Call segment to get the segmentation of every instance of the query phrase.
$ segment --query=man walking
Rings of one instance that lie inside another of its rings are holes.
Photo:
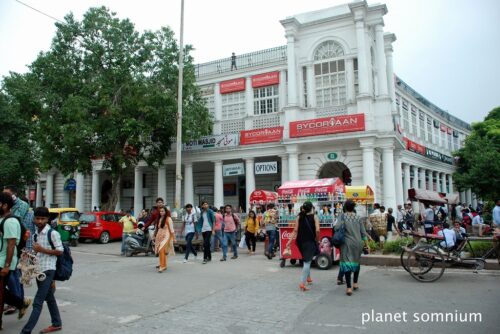
[[[230,259],[237,259],[238,257],[237,250],[238,246],[236,243],[236,236],[237,228],[240,223],[239,217],[232,213],[232,205],[226,205],[224,209],[225,210],[224,215],[224,232],[222,248],[223,248],[223,258],[219,261],[226,261],[227,257],[227,253],[228,243],[230,241],[232,246],[233,252],[233,257]]]
[[[274,247],[276,238],[277,228],[278,217],[278,213],[276,209],[274,209],[274,204],[268,204],[266,212],[264,214],[264,220],[265,228],[269,241],[267,250],[265,250],[265,255],[270,261],[274,256]]]
[[[49,217],[49,210],[45,207],[37,207],[34,212],[35,218],[35,223],[37,227],[37,232],[34,236],[33,250],[37,253],[37,258],[40,265],[40,269],[46,276],[45,280],[41,281],[36,280],[38,289],[34,300],[32,313],[27,323],[22,329],[21,333],[31,333],[37,323],[45,300],[47,303],[51,319],[51,326],[44,329],[39,333],[48,333],[58,331],[62,329],[62,324],[60,315],[54,293],[55,288],[54,279],[56,268],[57,257],[63,254],[63,246],[61,240],[60,234],[48,225]]]
[[[198,233],[202,233],[203,240],[204,258],[202,263],[205,264],[211,260],[211,236],[214,231],[215,221],[215,215],[213,211],[209,207],[208,202],[204,201],[202,203],[202,210],[201,215],[196,225],[196,230]]]
[[[19,242],[21,237],[21,228],[18,219],[11,216],[11,209],[14,204],[12,196],[4,192],[0,193],[0,224],[3,225],[1,231],[0,242],[1,246],[0,251],[0,330],[2,327],[2,321],[4,302],[14,307],[19,310],[18,318],[21,319],[24,315],[32,300],[25,300],[17,295],[6,289],[8,278],[16,269],[18,259],[16,246]]]

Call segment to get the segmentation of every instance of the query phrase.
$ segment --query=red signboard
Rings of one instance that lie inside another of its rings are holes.
[[[452,129],[448,127],[447,130],[447,134],[452,134]]]
[[[283,137],[283,127],[272,127],[274,128],[269,128],[250,130],[245,130],[240,132],[240,145],[245,145],[261,143],[275,142],[279,142]]]
[[[279,72],[268,72],[270,73],[261,74],[253,76],[252,77],[252,87],[255,88],[267,86],[272,85],[279,84],[280,80],[279,76]]]
[[[302,121],[290,122],[290,137],[293,138],[311,136],[358,131],[365,131],[365,123],[364,114],[355,114],[353,115],[346,115],[323,118]]]
[[[445,125],[441,124],[440,126],[440,130],[443,132],[446,132],[447,131],[447,127]]]
[[[226,81],[220,83],[220,93],[223,94],[235,92],[243,91],[247,88],[245,84],[246,82],[245,78],[240,78],[238,79],[237,79]]]
[[[297,195],[318,194],[323,193],[330,194],[339,193],[337,192],[345,193],[345,186],[343,182],[338,178],[330,178],[326,179],[304,180],[292,181],[288,181],[283,184],[278,190],[278,195],[281,196]]]
[[[410,151],[423,155],[427,154],[426,153],[426,149],[425,146],[419,144],[410,140],[405,137],[407,145],[407,149]]]

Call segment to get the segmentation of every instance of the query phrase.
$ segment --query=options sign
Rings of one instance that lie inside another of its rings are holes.
[[[257,175],[270,174],[277,174],[278,172],[278,166],[277,161],[272,161],[274,162],[269,162],[255,163],[255,174]]]

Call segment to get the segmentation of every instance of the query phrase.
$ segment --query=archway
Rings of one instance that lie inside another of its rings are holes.
[[[343,181],[345,185],[351,185],[352,180],[352,176],[350,171],[348,167],[344,163],[340,162],[328,162],[321,167],[318,177],[321,178],[339,178]]]
[[[110,201],[112,186],[112,182],[109,180],[105,180],[102,185],[101,188],[101,207],[108,203],[109,199]]]

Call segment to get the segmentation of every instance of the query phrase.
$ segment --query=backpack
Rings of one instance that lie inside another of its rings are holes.
[[[10,215],[9,215],[3,219],[0,223],[0,230],[1,242],[0,251],[3,250],[3,239],[4,225],[5,221],[9,218],[15,218],[19,223],[21,228],[21,232],[19,240],[19,243],[16,245],[18,257],[20,255],[22,251],[26,246],[27,240],[29,239],[30,235],[29,231],[26,228],[21,222],[20,218],[16,216]]]
[[[69,280],[72,274],[73,268],[73,260],[70,249],[67,245],[63,243],[63,254],[57,257],[55,276],[54,274],[54,280],[63,281]],[[56,249],[52,241],[51,236],[53,230],[51,227],[48,232],[48,240],[53,250]]]

